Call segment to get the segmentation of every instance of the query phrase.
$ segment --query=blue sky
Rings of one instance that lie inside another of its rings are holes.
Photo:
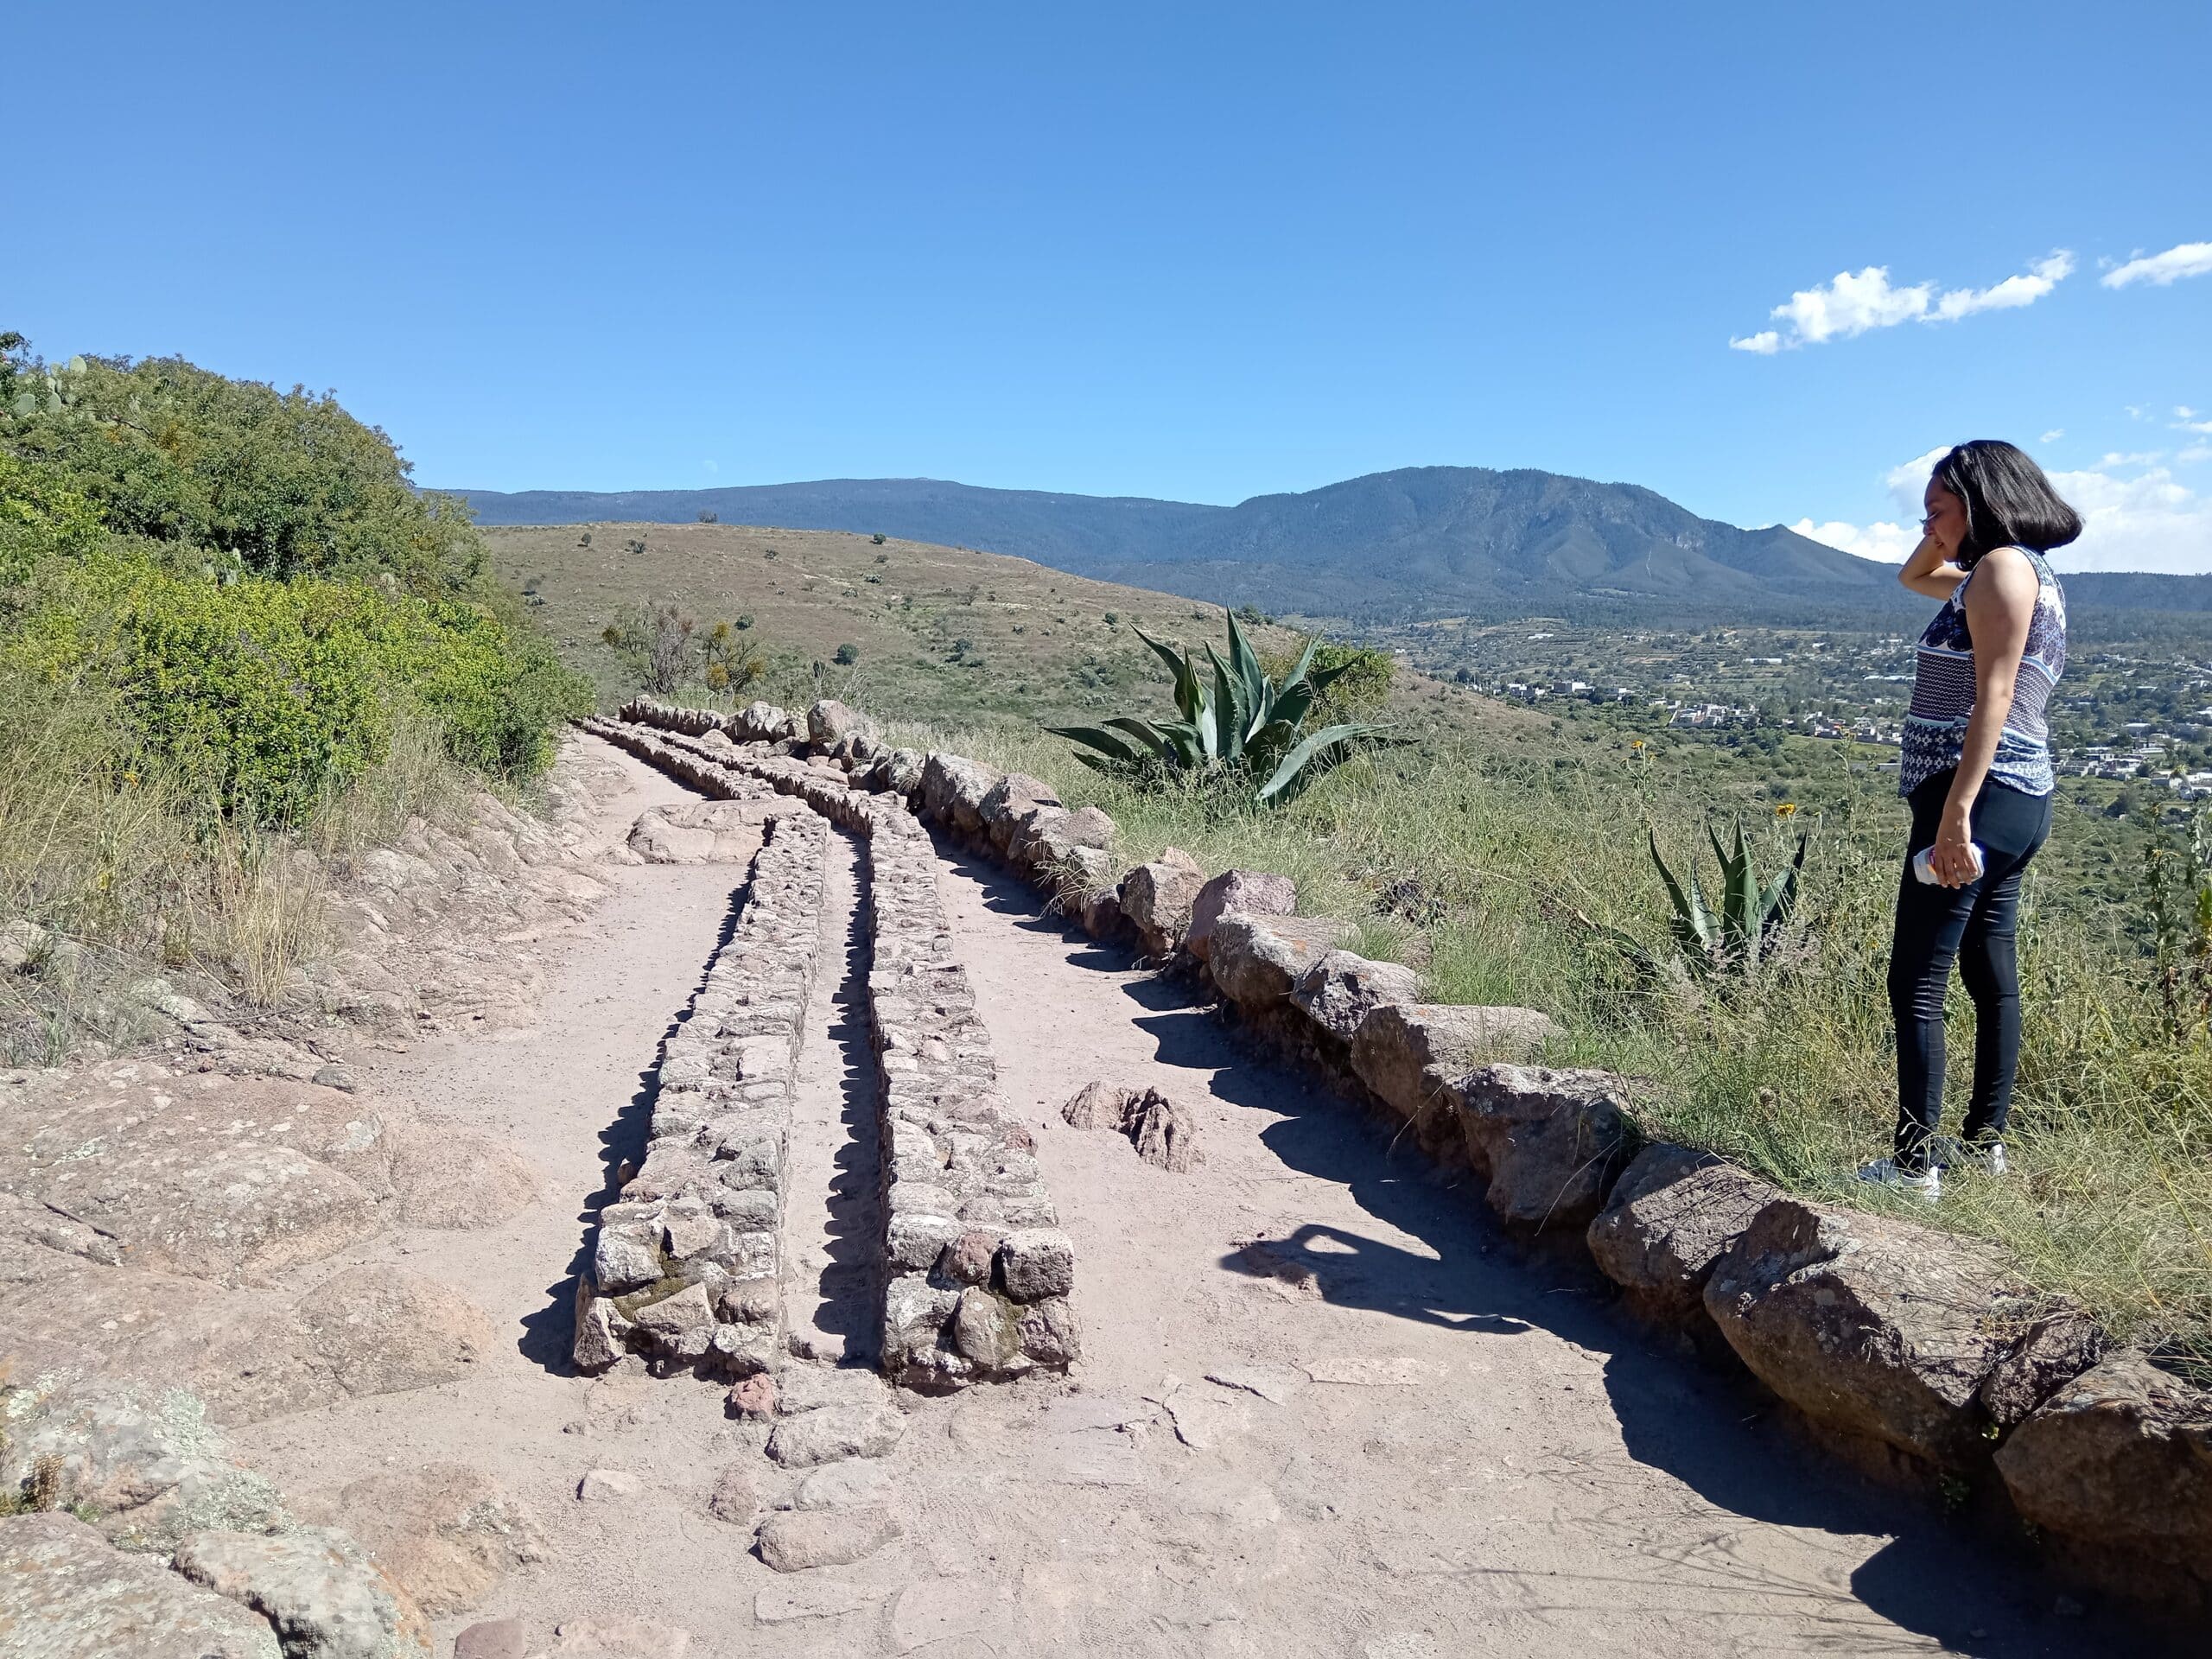
[[[19,105],[3,190],[16,236],[0,281],[0,319],[45,352],[179,353],[226,372],[328,389],[396,435],[428,485],[621,489],[882,474],[1224,502],[1408,464],[1523,465],[1647,485],[1705,514],[1745,524],[1807,521],[1840,543],[1896,554],[1894,469],[1967,435],[2022,441],[2094,511],[2077,567],[2212,569],[2212,6],[2011,4],[1980,16],[1923,6],[666,5],[85,6],[37,0],[11,14],[10,55],[46,96]],[[2112,286],[2132,258],[2166,260]]]

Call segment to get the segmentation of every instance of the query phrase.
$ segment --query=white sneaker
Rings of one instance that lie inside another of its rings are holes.
[[[1932,1164],[1923,1171],[1916,1172],[1903,1168],[1892,1159],[1886,1158],[1873,1161],[1861,1167],[1857,1174],[1860,1180],[1898,1188],[1918,1194],[1924,1201],[1932,1204],[1940,1199],[1942,1185],[1940,1167]]]
[[[1949,1149],[1952,1160],[1958,1164],[1990,1176],[2004,1176],[2010,1171],[2004,1142],[1993,1140],[1980,1142],[1954,1141]]]

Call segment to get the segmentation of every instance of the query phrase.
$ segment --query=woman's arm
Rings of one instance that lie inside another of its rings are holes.
[[[1926,534],[1900,569],[1898,579],[1909,589],[1933,599],[1948,600],[1968,573],[1951,560],[1948,548]]]
[[[1975,660],[1976,697],[1929,861],[1937,879],[1947,887],[1964,886],[1977,878],[1971,854],[1971,810],[1994,758],[2003,726],[2010,709],[2040,586],[2033,564],[2015,548],[1994,550],[1980,562],[1978,578],[1967,589],[1964,606]]]

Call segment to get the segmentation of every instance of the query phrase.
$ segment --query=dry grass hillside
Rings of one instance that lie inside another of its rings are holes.
[[[866,535],[712,524],[602,524],[491,529],[486,533],[498,570],[541,599],[539,611],[571,664],[591,675],[606,696],[633,690],[599,635],[618,612],[647,601],[671,600],[704,623],[752,618],[746,632],[773,669],[770,696],[822,663],[830,684],[855,703],[927,717],[988,714],[1051,718],[1126,706],[1135,688],[1165,677],[1130,625],[1166,639],[1221,638],[1221,607],[1064,574],[1020,558]],[[1262,650],[1294,645],[1296,635],[1264,627],[1255,632]],[[839,666],[837,652],[850,645],[857,661]]]

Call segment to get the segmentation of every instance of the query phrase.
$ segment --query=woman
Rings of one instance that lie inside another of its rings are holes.
[[[1892,1155],[1862,1168],[1861,1179],[1899,1185],[1933,1201],[1940,1196],[1942,1163],[1936,1152],[1944,1073],[1944,1001],[1955,960],[1978,1014],[1971,1102],[1955,1150],[1960,1161],[1994,1174],[2006,1168],[2003,1142],[2021,1038],[2014,933],[2021,875],[2050,830],[2055,785],[2045,721],[2046,698],[2065,664],[2064,595],[2044,555],[2077,538],[2082,524],[2031,457],[2010,443],[1983,440],[1959,445],[1937,462],[1924,493],[1923,537],[1899,573],[1905,587],[1945,603],[1920,639],[1914,693],[1904,728],[1900,788],[1910,808],[1911,829],[1898,898],[1888,987],[1897,1031],[1900,1109]],[[1926,849],[1929,880],[1923,880],[1913,861]]]

